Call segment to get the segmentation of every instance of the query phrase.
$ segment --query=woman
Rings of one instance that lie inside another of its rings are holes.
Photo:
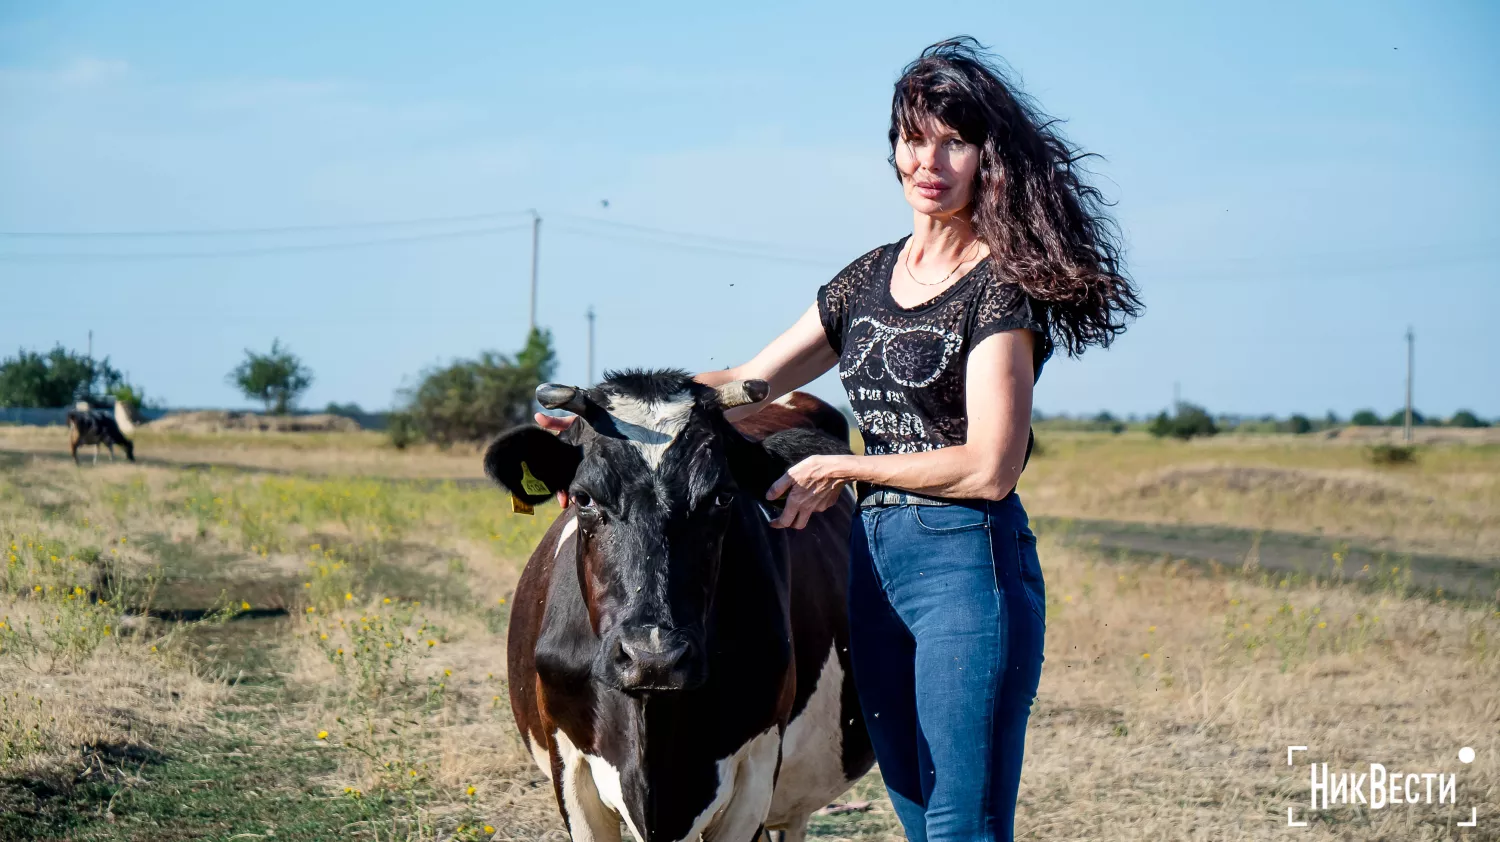
[[[1032,386],[1056,344],[1075,356],[1091,345],[1107,345],[1141,309],[1134,288],[1122,272],[1112,223],[1102,214],[1103,199],[1074,169],[1080,156],[982,54],[973,39],[960,38],[929,46],[896,83],[889,134],[892,162],[913,213],[912,234],[860,257],[819,290],[816,303],[790,328],[745,365],[697,376],[708,386],[748,377],[768,380],[773,398],[804,385],[837,364],[865,441],[865,456],[814,456],[794,466],[767,494],[788,499],[777,527],[801,528],[853,482],[861,507],[851,535],[850,624],[855,679],[883,778],[909,840],[1011,839],[1025,731],[1043,660],[1045,597],[1034,537],[1014,488],[1028,458]],[[555,430],[567,424],[539,415],[538,422]]]

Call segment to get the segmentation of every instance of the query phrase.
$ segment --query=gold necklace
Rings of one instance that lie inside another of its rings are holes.
[[[929,287],[942,285],[950,280],[960,267],[964,265],[968,259],[961,254],[961,259],[946,276],[939,281],[934,283],[922,282],[916,278],[910,267],[911,249],[908,245],[903,261],[903,268],[913,282],[925,287]],[[970,247],[965,249],[965,254],[980,241],[976,238],[972,243]]]

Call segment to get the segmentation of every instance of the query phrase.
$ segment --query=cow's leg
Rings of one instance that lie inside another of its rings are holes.
[[[730,767],[730,773],[719,785],[731,789],[732,793],[716,819],[702,833],[704,842],[747,842],[756,838],[770,810],[781,739],[779,729],[773,728],[748,742],[738,753],[738,762]]]
[[[100,451],[100,445],[97,441],[95,444],[95,451],[93,457],[93,464],[97,465],[97,463]]]
[[[621,842],[621,822],[619,814],[607,806],[601,798],[586,757],[562,731],[557,730],[555,739],[558,762],[554,764],[554,790],[573,842]]]
[[[114,451],[114,445],[112,441],[105,443],[108,449],[111,463],[115,460]]]
[[[805,814],[789,820],[786,825],[774,832],[773,842],[805,842],[810,816]]]

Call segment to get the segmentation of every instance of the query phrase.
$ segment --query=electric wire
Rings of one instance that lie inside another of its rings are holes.
[[[530,215],[532,211],[502,211],[467,215],[321,224],[260,227],[186,229],[172,230],[96,231],[0,231],[0,238],[13,239],[161,238],[176,237],[217,237],[322,232],[448,224]]]
[[[126,262],[138,260],[176,260],[233,257],[249,257],[278,254],[344,250],[377,246],[482,237],[529,228],[531,223],[522,223],[456,231],[329,243],[303,244],[182,252],[99,252],[0,254],[0,262]]]

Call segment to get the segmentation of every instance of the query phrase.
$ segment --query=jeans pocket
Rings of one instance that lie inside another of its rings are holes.
[[[924,532],[936,534],[949,534],[985,528],[989,522],[988,510],[955,505],[941,506],[928,506],[914,505],[910,507],[917,527]]]
[[[1025,528],[1016,530],[1017,553],[1020,579],[1029,604],[1038,617],[1045,623],[1046,607],[1045,585],[1038,555],[1036,536]]]

